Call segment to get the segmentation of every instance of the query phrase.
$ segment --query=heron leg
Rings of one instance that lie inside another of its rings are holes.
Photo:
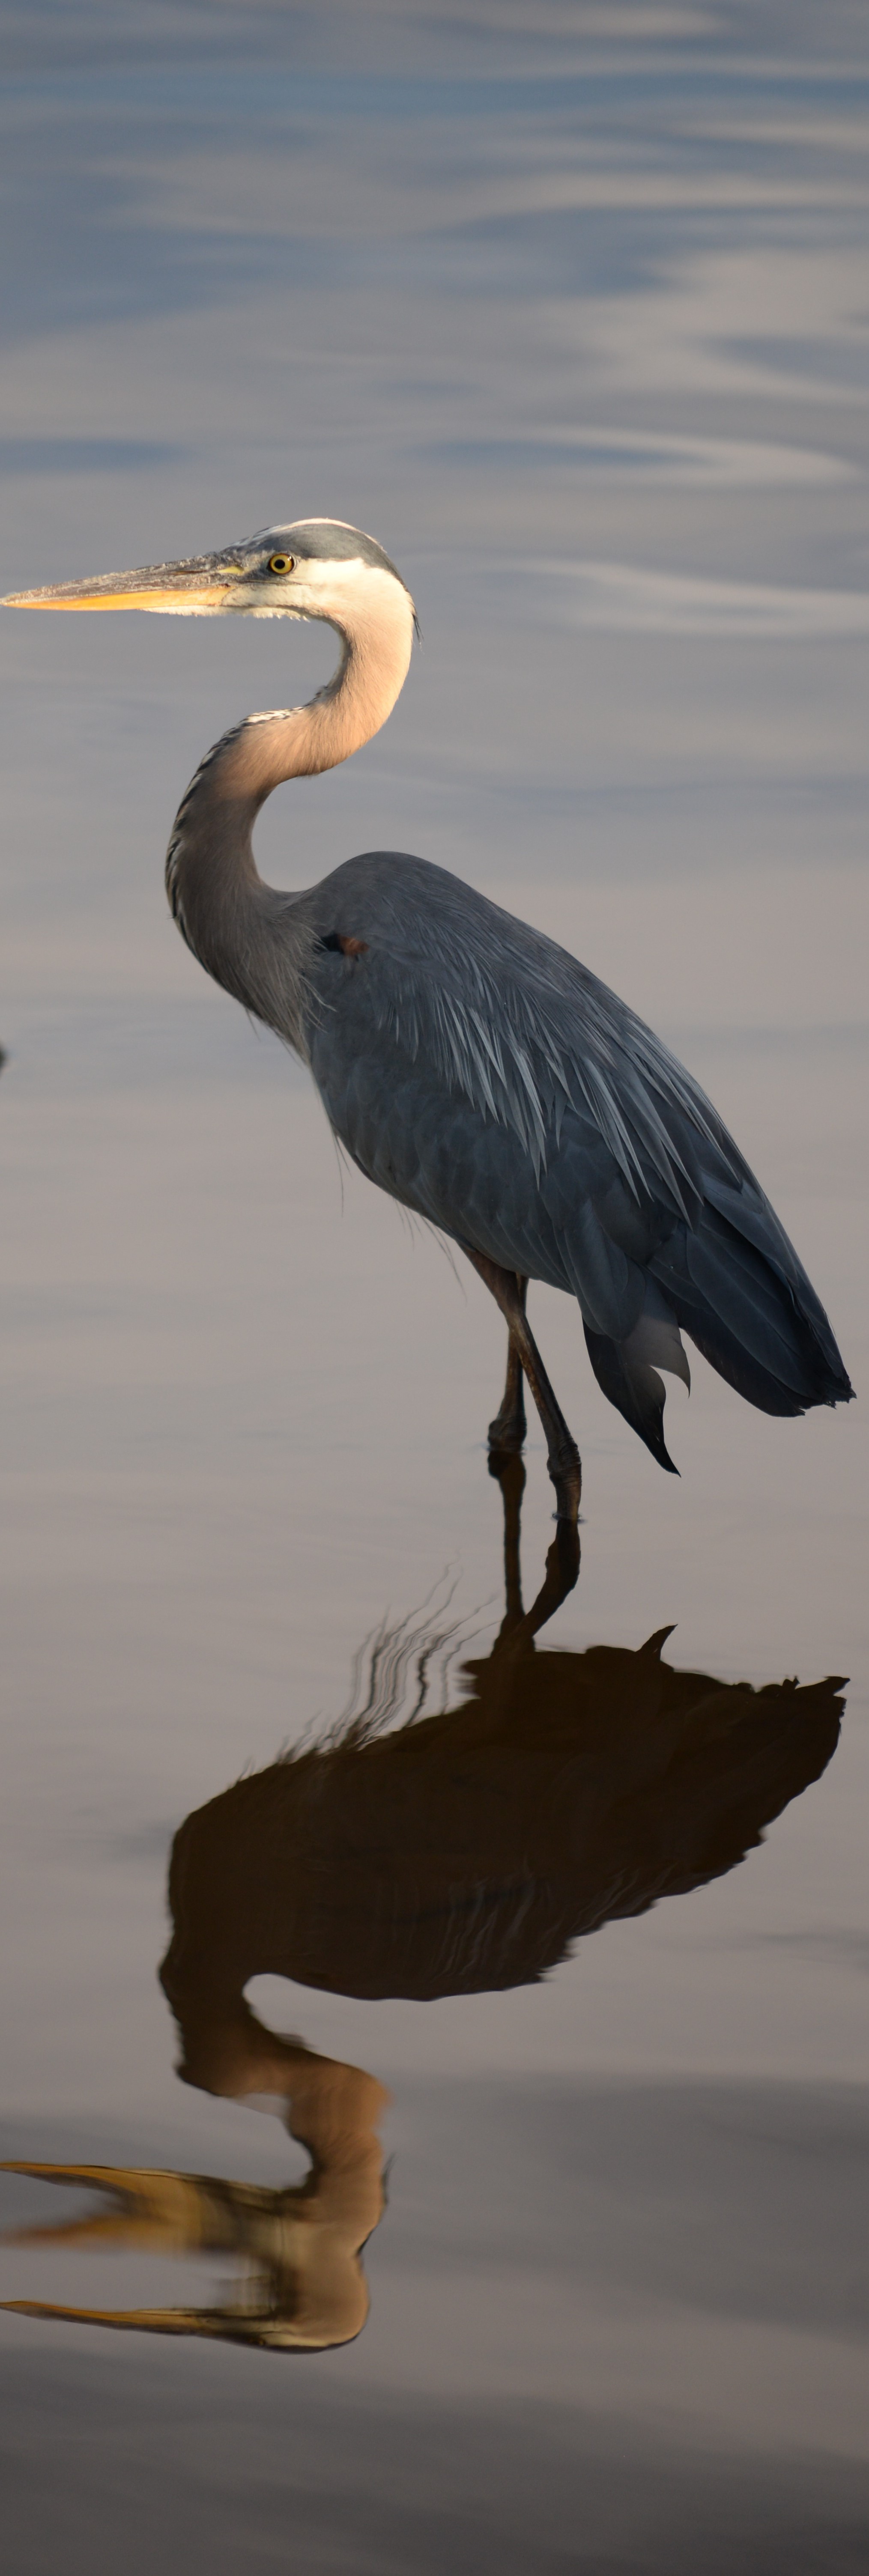
[[[488,1433],[490,1452],[497,1456],[513,1456],[521,1450],[526,1436],[526,1420],[523,1389],[523,1374],[521,1358],[511,1330],[508,1334],[507,1370],[503,1398],[498,1412],[490,1424]],[[522,1274],[516,1274],[516,1286],[523,1313],[525,1309],[528,1281]]]
[[[576,1525],[581,1491],[581,1464],[579,1453],[549,1381],[526,1318],[517,1274],[506,1270],[465,1244],[463,1248],[504,1314],[514,1346],[538,1412],[546,1438],[548,1471],[556,1488],[557,1517]]]

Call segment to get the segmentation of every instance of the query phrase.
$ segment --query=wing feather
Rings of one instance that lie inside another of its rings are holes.
[[[726,1174],[738,1178],[746,1169],[703,1092],[652,1031],[594,975],[560,947],[445,873],[423,862],[377,855],[348,863],[317,892],[352,890],[353,929],[365,937],[369,949],[351,999],[381,1036],[388,1037],[415,1064],[432,1067],[446,1088],[513,1133],[531,1157],[537,1178],[558,1150],[565,1111],[570,1106],[589,1117],[636,1201],[651,1189],[664,1193],[666,1204],[690,1222],[702,1192],[696,1146],[725,1149]]]
[[[438,867],[393,853],[372,853],[344,864],[306,900],[320,934],[350,933],[364,945],[364,955],[324,959],[311,1036],[311,1065],[336,1129],[372,1177],[443,1227],[505,1265],[575,1290],[591,1334],[622,1344],[637,1329],[652,1271],[673,1313],[735,1384],[749,1370],[753,1401],[799,1411],[803,1402],[834,1401],[851,1390],[827,1318],[785,1233],[739,1150],[697,1082],[636,1014],[570,954]],[[649,1372],[650,1360],[633,1350],[629,1370]],[[637,1409],[640,1376],[624,1398]]]

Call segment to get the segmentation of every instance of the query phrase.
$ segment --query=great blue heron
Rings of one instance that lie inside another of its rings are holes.
[[[527,1324],[524,1299],[529,1276],[576,1295],[598,1384],[667,1470],[660,1366],[690,1383],[682,1328],[730,1385],[761,1410],[789,1417],[853,1393],[826,1316],[771,1206],[700,1087],[637,1016],[567,952],[437,866],[400,853],[373,851],[350,859],[305,893],[275,892],[258,877],[250,835],[259,808],[278,783],[334,767],[379,731],[407,676],[416,619],[408,587],[377,542],[347,524],[321,518],[273,528],[215,554],[14,594],[5,604],[35,608],[312,618],[331,624],[342,641],[337,672],[306,706],[248,716],[207,752],[180,805],[168,849],[166,887],[180,932],[205,969],[308,1063],[335,1133],[362,1172],[461,1246],[498,1302],[509,1327],[505,1396],[488,1434],[495,1457],[519,1450],[524,1438],[523,1373],[543,1423],[560,1516],[576,1521],[581,1460]]]

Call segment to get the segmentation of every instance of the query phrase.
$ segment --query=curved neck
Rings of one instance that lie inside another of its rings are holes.
[[[214,979],[304,1054],[302,987],[311,934],[292,917],[300,896],[273,891],[259,877],[252,849],[252,828],[262,804],[278,784],[337,766],[370,739],[385,722],[400,693],[409,664],[413,633],[413,606],[397,580],[380,572],[369,575],[364,602],[348,619],[330,618],[342,640],[341,658],[332,679],[304,706],[249,716],[218,741],[203,759],[178,809],[167,855],[166,884],[171,910],[188,945]]]

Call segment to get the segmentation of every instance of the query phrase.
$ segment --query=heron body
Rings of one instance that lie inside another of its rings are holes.
[[[508,1388],[490,1435],[497,1449],[517,1448],[524,1434],[523,1372],[541,1413],[561,1512],[576,1517],[580,1461],[526,1322],[525,1283],[536,1278],[577,1297],[593,1368],[603,1390],[666,1469],[661,1367],[690,1381],[682,1331],[740,1394],[767,1413],[791,1416],[850,1397],[851,1387],[823,1307],[764,1193],[700,1087],[636,1015],[566,951],[440,868],[402,853],[373,851],[346,861],[310,891],[280,894],[260,880],[252,850],[252,825],[265,798],[279,782],[332,767],[376,733],[393,707],[409,667],[416,614],[403,581],[375,541],[334,521],[306,521],[270,531],[218,555],[16,595],[13,605],[322,618],[337,630],[343,650],[335,676],[307,706],[248,717],[209,751],[180,806],[166,859],[169,900],[183,937],[209,973],[296,1050],[309,1067],[335,1134],[366,1177],[463,1247],[495,1295],[509,1323]]]

